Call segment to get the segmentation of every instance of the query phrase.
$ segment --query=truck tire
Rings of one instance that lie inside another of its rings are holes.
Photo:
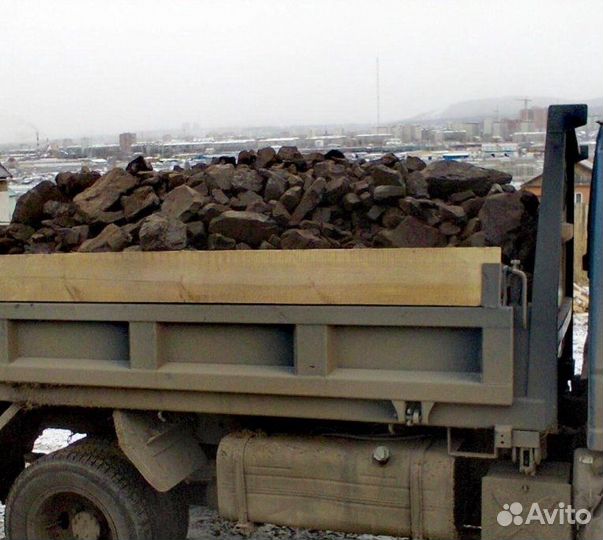
[[[189,507],[177,488],[167,493],[158,493],[159,514],[161,523],[157,524],[156,527],[158,533],[157,539],[186,540],[188,534],[189,524]]]
[[[154,531],[154,537],[158,540],[185,540],[188,534],[189,522],[189,507],[184,498],[180,489],[176,488],[166,493],[158,492],[148,485],[134,466],[120,449],[116,442],[94,437],[87,437],[74,443],[73,448],[82,453],[95,453],[106,457],[120,463],[120,466],[131,470],[128,474],[140,477],[140,481],[145,483],[148,487],[148,497],[155,497],[157,508],[153,511]]]
[[[125,466],[124,462],[101,447],[87,444],[69,447],[41,458],[21,473],[11,488],[6,507],[5,528],[7,540],[39,540],[85,538],[100,540],[145,540],[156,539],[154,521],[158,508],[155,497],[149,497],[151,491],[134,468]]]

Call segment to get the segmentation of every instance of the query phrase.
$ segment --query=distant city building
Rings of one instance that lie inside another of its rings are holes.
[[[465,132],[467,139],[477,138],[481,136],[482,130],[482,122],[459,122],[457,123],[453,123],[450,127],[451,130],[461,132]]]
[[[486,117],[483,122],[483,126],[482,130],[485,137],[491,137],[493,134],[493,125],[495,121],[495,117]]]
[[[400,139],[403,144],[415,143],[419,143],[422,141],[423,133],[423,126],[416,124],[404,124],[398,125],[393,127],[392,133],[396,138]]]
[[[12,177],[11,173],[9,172],[7,168],[5,168],[0,162],[0,180],[5,180]]]
[[[288,136],[286,137],[277,137],[261,139],[259,143],[263,146],[271,146],[275,147],[286,146],[293,146],[298,144],[301,138],[297,137],[292,137]]]
[[[119,134],[119,148],[121,153],[126,154],[130,154],[133,145],[136,144],[136,133],[127,132]]]
[[[583,266],[583,258],[587,251],[588,225],[588,221],[591,183],[593,168],[593,161],[584,160],[575,164],[574,169],[574,204],[573,234],[574,240],[574,279],[579,283],[586,283],[588,278]],[[523,185],[522,188],[527,190],[541,197],[543,176],[541,173]]]
[[[593,162],[586,160],[575,164],[574,172],[575,188],[574,192],[575,202],[578,204],[588,204],[590,197],[590,187],[593,169]],[[542,193],[542,173],[525,183],[522,187],[541,197]]]
[[[324,135],[322,136],[312,136],[307,138],[307,141],[313,146],[317,148],[334,147],[340,146],[344,144],[346,140],[346,135]]]
[[[548,113],[548,108],[544,107],[533,107],[532,109],[533,117],[533,121],[534,129],[538,131],[545,131],[546,129]]]
[[[363,133],[355,135],[355,139],[362,145],[382,145],[390,136],[389,134],[375,133]]]
[[[398,138],[393,138],[385,141],[385,146],[388,147],[399,147],[403,145],[402,140]]]
[[[444,142],[466,142],[468,137],[467,136],[467,132],[464,130],[443,130],[441,133],[441,140]]]
[[[482,155],[483,159],[498,158],[515,158],[519,157],[519,147],[517,143],[508,143],[484,143],[481,145]]]
[[[546,132],[536,132],[538,131],[527,132],[519,131],[512,134],[511,138],[513,142],[521,144],[544,144],[546,136]]]
[[[469,160],[471,156],[469,152],[449,152],[442,155],[442,159],[446,161],[467,161]]]
[[[12,177],[11,173],[0,163],[0,224],[6,224],[10,222],[10,198],[8,188],[8,179]]]
[[[505,126],[501,121],[496,120],[492,122],[490,135],[491,135],[493,139],[502,140],[506,139],[507,135],[508,135],[506,131]]]
[[[543,164],[542,160],[530,155],[524,157],[512,158],[505,157],[484,159],[473,163],[484,167],[499,170],[507,173],[511,175],[513,184],[517,187],[521,186],[542,172]]]

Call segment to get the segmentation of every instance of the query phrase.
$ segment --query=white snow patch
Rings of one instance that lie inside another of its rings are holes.
[[[35,442],[33,452],[47,454],[60,449],[64,448],[70,444],[85,437],[85,434],[75,433],[68,430],[60,429],[45,429]]]
[[[584,346],[588,331],[588,313],[578,313],[574,315],[574,330],[573,355],[575,363],[575,373],[579,375],[582,371]]]

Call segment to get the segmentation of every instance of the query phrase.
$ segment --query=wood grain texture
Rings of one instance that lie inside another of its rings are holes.
[[[213,251],[86,253],[0,256],[0,302],[105,302],[128,303],[285,304],[322,305],[421,305],[476,306],[481,302],[482,275],[481,266],[487,263],[501,263],[500,248],[411,248],[401,249],[230,251]]]

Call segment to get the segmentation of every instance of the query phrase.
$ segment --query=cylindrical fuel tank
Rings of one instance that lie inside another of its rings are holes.
[[[262,436],[249,433],[235,433],[227,436],[220,442],[217,458],[218,497],[220,514],[225,518],[245,522],[265,522],[296,527],[401,536],[416,538],[451,540],[457,538],[454,513],[455,499],[454,458],[448,455],[445,443],[424,438],[405,440],[364,440],[353,438],[311,437],[283,435],[275,436]]]

